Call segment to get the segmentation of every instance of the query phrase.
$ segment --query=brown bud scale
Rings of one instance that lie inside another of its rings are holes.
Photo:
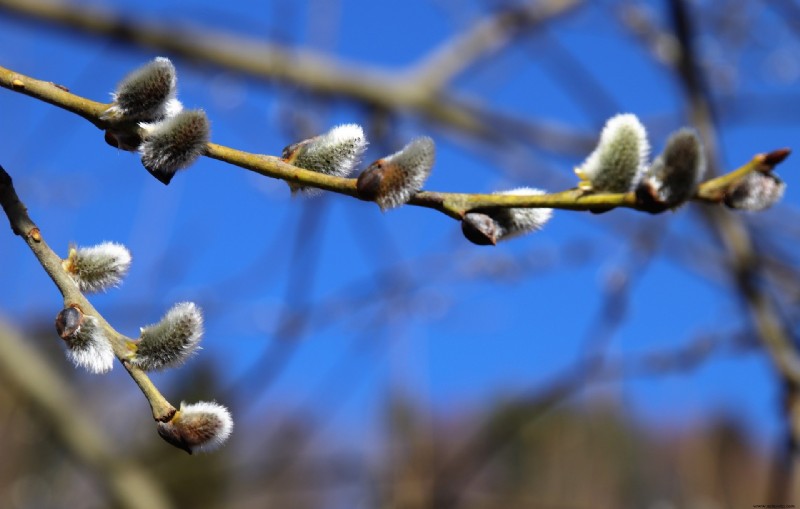
[[[61,338],[66,340],[73,337],[79,332],[84,316],[80,309],[74,306],[70,306],[61,310],[58,314],[55,321],[56,330]]]

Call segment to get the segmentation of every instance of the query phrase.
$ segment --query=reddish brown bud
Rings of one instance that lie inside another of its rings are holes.
[[[482,213],[467,213],[462,221],[462,231],[465,237],[471,242],[478,245],[496,245],[498,236],[498,224],[489,216]]]
[[[764,164],[772,168],[778,164],[782,162],[790,155],[791,151],[789,148],[782,148],[765,154],[764,159]]]
[[[357,190],[359,198],[366,201],[374,201],[380,195],[384,178],[383,165],[383,158],[371,164],[365,171],[360,174],[357,180]]]
[[[76,335],[80,329],[84,316],[80,309],[74,306],[70,306],[61,310],[58,314],[55,321],[56,330],[61,338],[66,340]]]

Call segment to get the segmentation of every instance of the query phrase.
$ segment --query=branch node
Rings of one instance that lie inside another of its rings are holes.
[[[42,240],[41,233],[38,227],[34,227],[27,233],[26,237],[30,239],[37,243],[41,242]]]
[[[460,201],[455,200],[445,199],[441,201],[442,209],[449,215],[454,218],[459,219],[463,219],[466,215],[468,211],[467,207],[464,206],[463,201],[459,200]]]
[[[165,423],[170,422],[175,415],[177,411],[177,409],[173,407],[168,407],[164,412],[159,415],[154,415],[154,421]]]

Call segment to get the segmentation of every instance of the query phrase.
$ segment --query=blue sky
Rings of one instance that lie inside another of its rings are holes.
[[[595,323],[609,278],[627,274],[634,263],[629,238],[636,232],[656,229],[663,244],[716,245],[693,207],[656,217],[621,210],[599,216],[559,211],[542,232],[492,248],[473,246],[462,238],[457,223],[436,212],[410,207],[381,214],[377,207],[337,195],[314,200],[291,199],[286,185],[204,158],[165,187],[148,175],[136,156],[107,147],[97,129],[77,117],[4,90],[0,95],[0,158],[51,246],[64,255],[70,241],[87,246],[107,239],[127,244],[135,261],[123,287],[91,299],[121,331],[135,336],[138,327],[156,321],[175,301],[196,300],[207,311],[203,359],[212,361],[227,386],[269,345],[287,305],[359,302],[316,319],[284,371],[270,390],[239,386],[234,410],[292,408],[308,402],[332,368],[345,366],[328,393],[333,401],[349,393],[350,380],[357,386],[331,428],[336,435],[372,430],[388,391],[401,386],[439,414],[456,415],[491,400],[531,389],[572,364]],[[596,3],[466,71],[452,86],[500,110],[596,135],[606,118],[621,111],[637,113],[650,131],[654,148],[659,151],[668,132],[686,123],[680,87],[620,25],[612,10],[615,2]],[[483,13],[480,2],[444,2],[361,1],[328,2],[195,2],[190,11],[173,2],[140,1],[92,4],[120,12],[313,48],[341,59],[389,70],[406,68]],[[604,384],[579,402],[607,396],[621,403],[632,416],[658,427],[686,426],[720,410],[741,417],[767,439],[780,428],[779,392],[767,357],[753,351],[736,355],[726,353],[688,373]],[[705,334],[739,332],[748,322],[728,283],[682,265],[664,249],[633,280],[625,323],[614,333],[609,352],[622,357],[675,348]],[[176,58],[181,101],[208,111],[215,142],[253,152],[276,154],[293,140],[284,124],[288,114],[303,115],[324,130],[341,122],[369,122],[365,109],[345,102],[305,102],[286,86],[269,86]],[[117,45],[23,22],[0,13],[0,60],[6,68],[68,86],[74,93],[105,101],[117,82],[129,71],[161,53]],[[397,117],[390,139],[400,145],[417,134],[431,135],[439,146],[436,165],[428,189],[482,192],[525,185],[560,190],[574,184],[571,168],[581,159],[530,148],[525,164],[512,164],[410,114]],[[772,28],[771,38],[759,37],[752,48],[734,51],[704,34],[700,40],[705,56],[736,75],[736,84],[724,98],[796,94],[798,83],[790,64],[800,66],[797,41],[769,10],[753,21]],[[53,319],[60,306],[56,291],[22,243],[8,232],[0,236],[0,311],[27,326]],[[722,165],[731,170],[758,152],[797,144],[800,126],[779,117],[725,123],[721,132]],[[565,50],[601,84],[609,102],[588,109],[575,96],[592,84],[566,83],[552,74],[564,56]],[[784,211],[797,209],[792,159],[781,170],[790,185],[782,207],[747,220],[780,223]],[[412,291],[387,301],[385,290],[400,281]],[[784,77],[765,72],[776,58],[787,58]],[[320,30],[320,17],[340,22],[333,31]],[[324,414],[329,401],[316,401],[307,410]],[[331,9],[309,21],[313,9]],[[663,22],[658,3],[653,3],[653,14]],[[382,156],[374,145],[367,160]],[[169,388],[173,375],[158,378]],[[109,376],[119,380],[125,376],[119,369]]]

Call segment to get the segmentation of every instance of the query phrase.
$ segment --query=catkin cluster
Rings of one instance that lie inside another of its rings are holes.
[[[645,128],[634,114],[619,114],[608,120],[601,134],[597,147],[575,171],[580,179],[579,188],[588,191],[623,193],[635,192],[639,204],[645,209],[656,212],[678,207],[694,196],[706,172],[706,159],[703,147],[697,132],[689,128],[679,129],[669,137],[662,152],[650,163],[648,159],[650,147]],[[752,171],[728,190],[723,201],[730,208],[755,211],[769,208],[781,199],[786,185],[771,171]]]
[[[204,152],[210,136],[210,125],[204,110],[184,110],[182,103],[177,98],[177,72],[168,58],[160,57],[129,74],[121,81],[112,95],[113,101],[103,117],[113,123],[106,133],[106,140],[119,148],[139,151],[143,165],[157,180],[168,185],[177,171],[186,168],[196,161]],[[130,125],[138,126],[138,131],[131,134]]]
[[[693,129],[680,129],[669,137],[663,151],[650,162],[650,145],[645,127],[634,114],[626,113],[609,118],[601,133],[597,146],[575,172],[579,178],[578,189],[585,193],[634,193],[641,209],[657,212],[677,207],[694,197],[706,171],[706,159],[699,136]],[[114,101],[104,116],[115,125],[124,126],[134,122],[140,128],[136,134],[113,126],[107,132],[107,139],[119,147],[139,151],[144,166],[152,175],[165,184],[169,183],[177,171],[190,165],[204,152],[209,139],[209,123],[203,110],[184,111],[176,96],[177,78],[175,68],[168,59],[160,57],[123,78],[113,95]],[[407,204],[423,187],[434,165],[436,148],[431,137],[418,137],[396,152],[375,160],[359,174],[356,184],[357,197],[374,202],[384,211]],[[340,178],[350,177],[360,163],[368,145],[362,126],[344,123],[327,132],[286,146],[281,157],[286,163],[309,171]],[[494,207],[466,212],[461,222],[463,235],[472,242],[481,245],[491,245],[541,228],[552,218],[552,209],[543,207]],[[786,185],[776,176],[769,172],[751,174],[736,184],[725,196],[724,203],[733,208],[759,210],[769,207],[780,199]],[[287,182],[293,194],[313,195],[320,192],[319,188],[296,182]],[[526,187],[493,193],[500,195],[544,195],[542,190]]]
[[[159,322],[140,329],[139,338],[134,340],[124,339],[124,346],[115,354],[123,361],[145,371],[162,370],[179,366],[198,350],[203,331],[203,319],[200,309],[193,303],[185,302],[174,305]],[[56,330],[67,346],[67,358],[76,365],[94,373],[104,373],[112,369],[115,356],[113,342],[106,328],[97,317],[85,314],[78,306],[72,305],[63,309],[56,318]],[[195,450],[209,451],[222,444],[230,434],[233,424],[230,414],[226,408],[215,403],[200,402],[188,405],[183,404],[170,421],[158,425],[158,433],[170,443],[191,453]],[[80,290],[87,293],[104,291],[113,286],[118,286],[130,268],[132,258],[127,248],[117,243],[105,242],[91,247],[70,247],[68,255],[62,262],[62,267],[71,277]]]

